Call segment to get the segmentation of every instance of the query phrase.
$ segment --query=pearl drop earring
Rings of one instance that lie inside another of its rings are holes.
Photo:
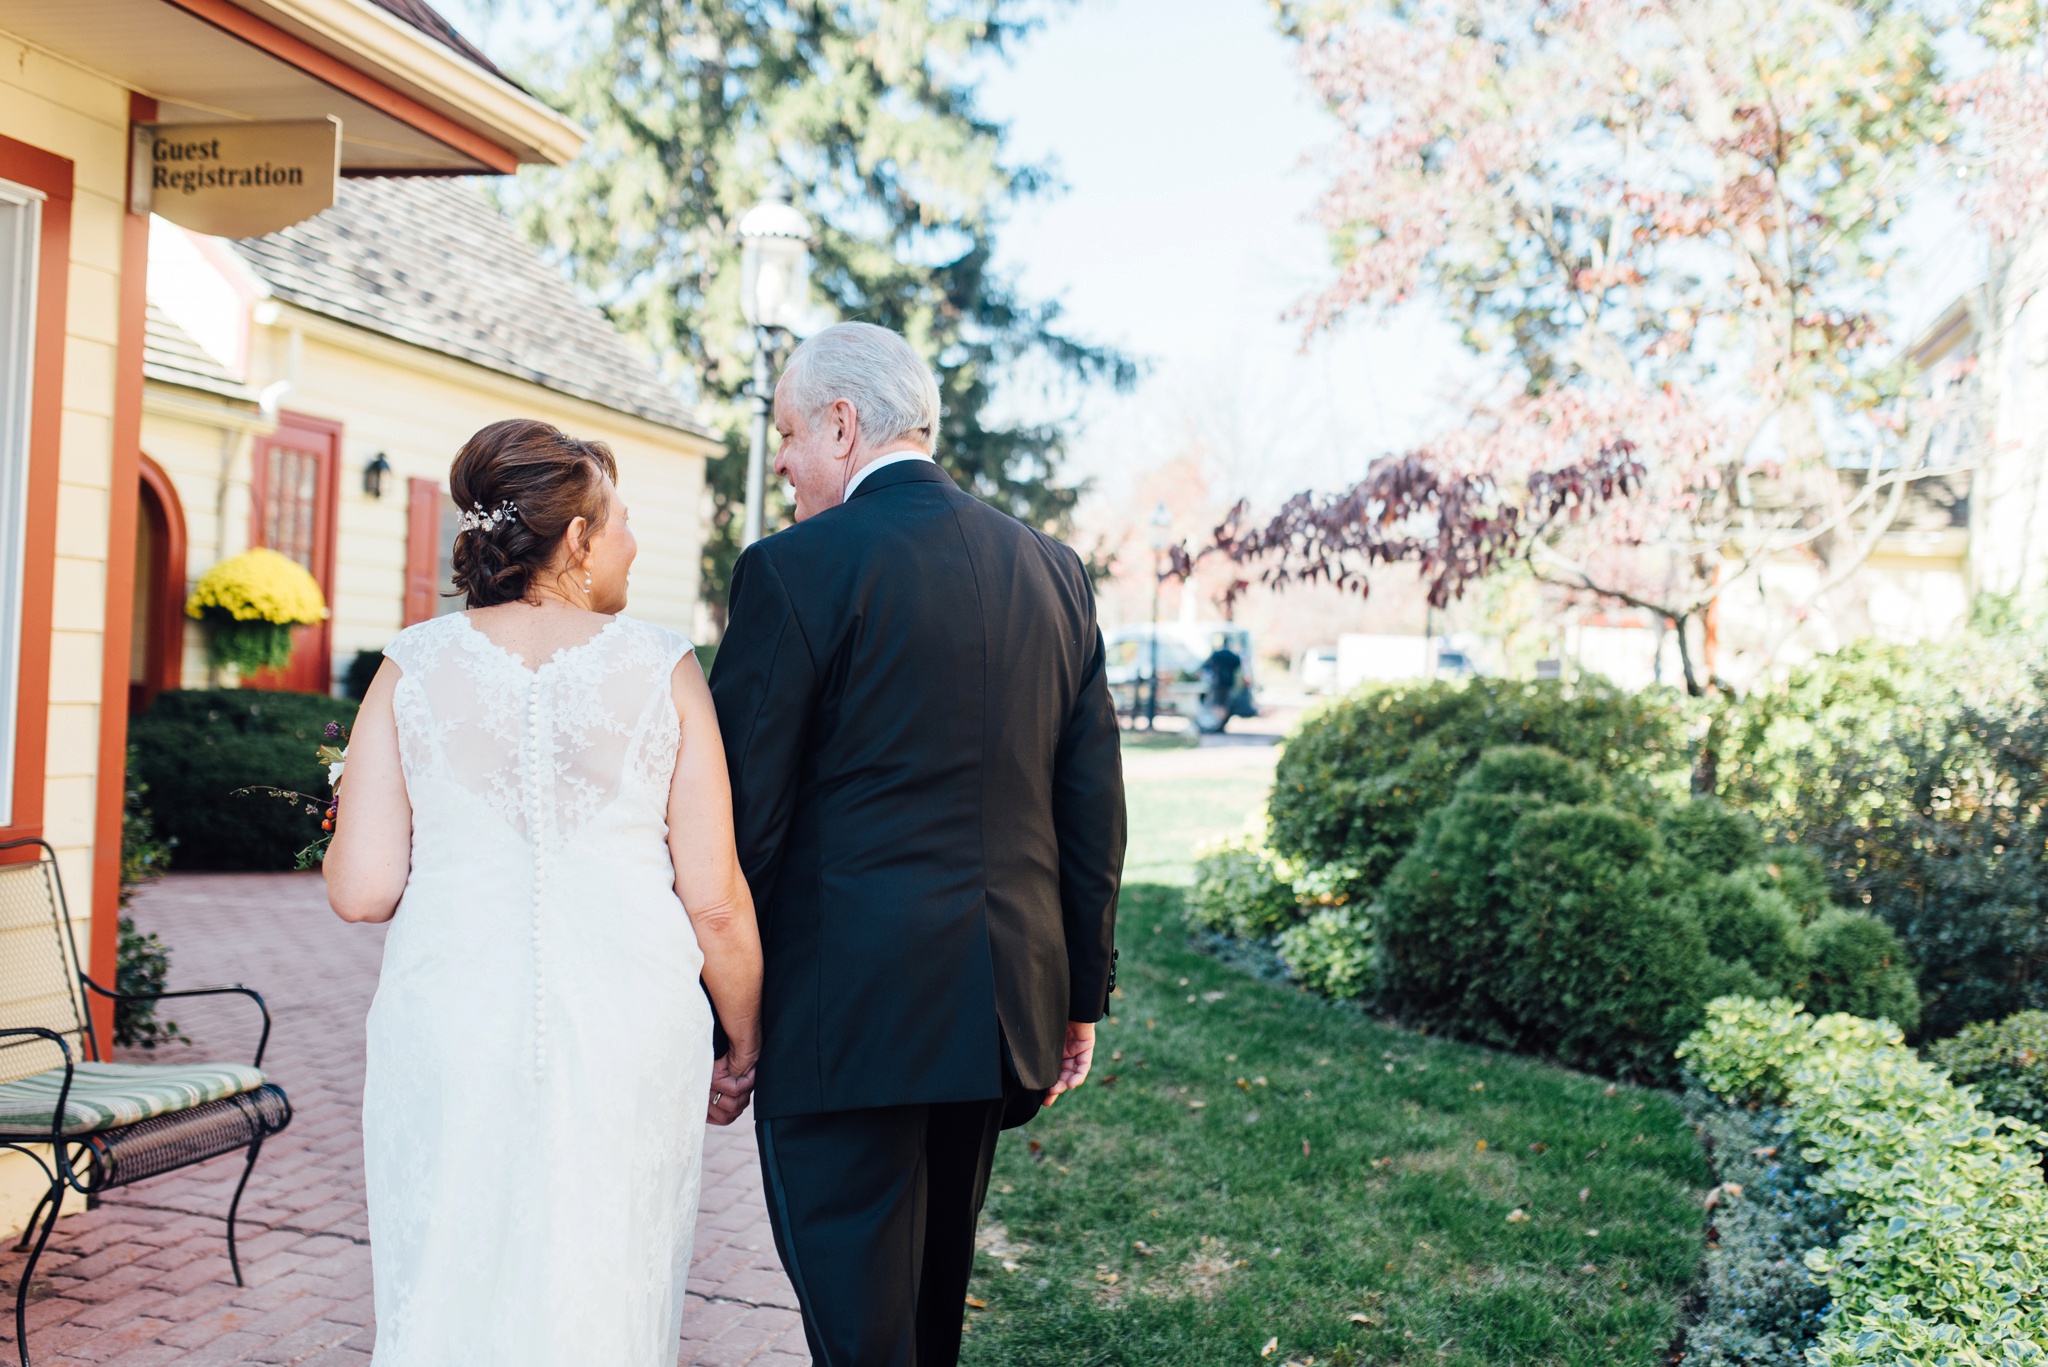
[[[585,589],[586,596],[590,596],[592,592],[592,577],[586,569],[584,591]]]

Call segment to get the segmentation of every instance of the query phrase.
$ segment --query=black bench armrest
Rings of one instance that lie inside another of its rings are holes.
[[[99,995],[117,1002],[153,1002],[173,999],[228,995],[241,995],[254,1002],[262,1018],[262,1030],[251,1066],[260,1068],[271,1029],[271,1018],[262,996],[254,990],[238,984],[196,989],[187,989],[145,994],[124,993],[103,987],[84,973],[79,976],[84,985]]]
[[[56,1044],[64,1057],[65,1079],[52,1115],[52,1141],[61,1144],[63,1137],[63,1119],[74,1074],[74,1063],[69,1046],[61,1034],[43,1027],[0,1028],[0,1039],[23,1036],[40,1037]]]

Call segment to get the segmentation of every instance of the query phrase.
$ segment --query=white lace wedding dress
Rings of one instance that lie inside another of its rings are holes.
[[[674,633],[622,617],[531,670],[458,612],[404,630],[384,652],[404,670],[393,700],[413,821],[411,876],[386,940],[381,980],[369,1018],[363,1131],[378,1334],[374,1367],[674,1367],[697,1202],[711,1063],[711,1012],[698,980],[703,958],[674,886],[665,812],[680,739],[669,679],[690,644]]]

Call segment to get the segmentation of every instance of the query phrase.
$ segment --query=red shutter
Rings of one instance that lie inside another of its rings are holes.
[[[408,479],[408,528],[403,622],[408,626],[427,620],[434,615],[436,602],[441,507],[444,497],[436,480]]]

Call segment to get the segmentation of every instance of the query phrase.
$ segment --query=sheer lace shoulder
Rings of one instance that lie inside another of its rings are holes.
[[[498,817],[530,841],[560,842],[616,801],[651,801],[663,808],[680,737],[669,685],[675,667],[694,646],[678,633],[623,616],[613,618],[585,641],[560,649],[533,669],[493,640],[466,615],[458,612],[406,629],[385,651],[406,672],[395,696],[401,754],[410,787],[445,780],[480,798]]]
[[[404,629],[384,648],[382,654],[397,663],[405,674],[424,672],[440,656],[461,629],[468,625],[466,617],[459,612],[429,619]]]

